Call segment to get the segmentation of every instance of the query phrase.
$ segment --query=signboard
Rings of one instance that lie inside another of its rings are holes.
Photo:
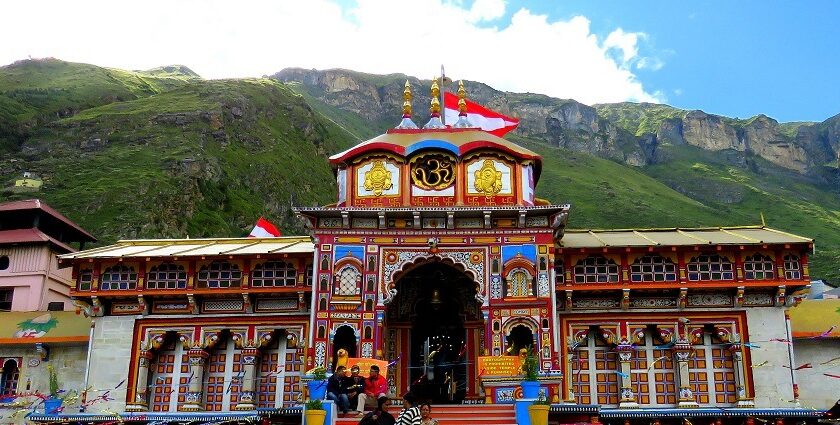
[[[520,375],[520,362],[521,360],[519,356],[479,356],[477,363],[478,376],[515,376]]]
[[[379,366],[379,372],[382,377],[387,378],[388,362],[385,360],[379,360],[367,358],[348,358],[347,365],[348,370],[357,365],[360,369],[360,375],[364,377],[368,377],[370,370],[370,366],[375,365]]]

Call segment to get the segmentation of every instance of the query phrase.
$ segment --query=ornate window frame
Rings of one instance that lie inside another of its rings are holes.
[[[620,282],[620,266],[612,259],[602,255],[590,255],[577,261],[574,267],[574,284],[609,283],[616,283]]]
[[[197,287],[201,289],[220,289],[239,288],[242,283],[244,274],[241,269],[238,263],[225,260],[214,260],[203,264],[197,269]]]
[[[172,290],[186,289],[189,278],[189,273],[188,268],[183,265],[176,262],[163,262],[152,265],[147,271],[146,276],[145,289]]]
[[[291,287],[297,286],[298,271],[294,263],[281,260],[267,260],[251,267],[251,273],[250,286],[254,288]]]
[[[690,258],[686,265],[687,275],[689,281],[730,281],[735,279],[735,264],[731,262],[727,256],[716,253],[702,253],[698,255]]]
[[[797,255],[792,253],[787,253],[783,258],[784,276],[786,280],[801,280],[803,275],[803,269],[801,259],[801,257]]]
[[[677,264],[673,262],[670,258],[657,254],[653,253],[637,257],[630,266],[630,281],[635,283],[648,282],[678,282],[678,271]]]
[[[744,278],[747,280],[770,280],[775,279],[776,275],[775,267],[773,259],[769,256],[758,252],[756,252],[751,255],[746,256],[743,262]]]
[[[133,265],[122,263],[117,263],[108,266],[103,269],[100,279],[99,289],[105,291],[128,290],[136,290],[138,281],[138,273]]]

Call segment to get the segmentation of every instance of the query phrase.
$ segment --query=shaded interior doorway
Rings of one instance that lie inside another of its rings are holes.
[[[476,292],[475,283],[468,275],[451,265],[439,262],[432,262],[419,265],[403,274],[397,282],[397,296],[388,307],[387,326],[399,327],[408,334],[405,339],[407,351],[400,366],[408,382],[402,384],[403,389],[409,389],[422,400],[437,404],[460,403],[466,398],[471,374],[469,368],[474,368],[476,348],[474,342],[467,348],[475,334],[476,323],[481,321],[480,305],[475,299]]]
[[[533,330],[524,324],[519,324],[512,327],[506,339],[506,346],[507,344],[506,354],[511,355],[519,355],[522,349],[528,349],[535,350]]]
[[[332,369],[334,372],[338,356],[338,352],[341,348],[347,351],[350,358],[356,357],[357,351],[357,340],[354,329],[349,326],[341,326],[336,329],[333,339],[332,365]]]

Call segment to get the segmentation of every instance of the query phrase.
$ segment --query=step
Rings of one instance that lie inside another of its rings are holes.
[[[432,405],[432,415],[440,425],[516,425],[515,414],[513,405],[505,405],[494,404],[490,405]],[[359,419],[354,416],[348,417],[338,417],[337,424],[348,425],[358,423]],[[401,409],[399,406],[390,406],[388,412],[397,417]]]

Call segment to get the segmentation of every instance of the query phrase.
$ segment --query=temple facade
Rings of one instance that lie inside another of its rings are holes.
[[[275,238],[133,240],[62,256],[62,264],[72,266],[73,297],[79,310],[95,318],[92,353],[89,386],[111,390],[114,399],[99,406],[113,412],[136,412],[146,419],[183,417],[197,412],[281,412],[305,401],[304,372],[318,366],[330,369],[346,357],[387,360],[390,391],[396,399],[410,390],[437,404],[509,404],[521,397],[520,377],[496,375],[478,365],[489,358],[519,355],[529,349],[539,358],[541,390],[553,403],[552,417],[561,422],[615,418],[649,421],[699,416],[725,421],[816,418],[816,412],[797,408],[797,391],[786,309],[797,302],[809,285],[808,259],[813,240],[763,226],[717,228],[582,230],[565,229],[573,208],[534,197],[541,172],[540,155],[461,121],[459,126],[443,127],[433,104],[431,121],[422,129],[413,124],[409,104],[399,127],[331,157],[338,189],[336,204],[296,210],[311,235]]]

